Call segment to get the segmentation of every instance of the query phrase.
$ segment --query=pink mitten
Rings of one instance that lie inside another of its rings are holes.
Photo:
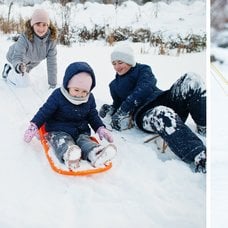
[[[32,140],[33,137],[37,135],[38,131],[38,127],[36,126],[37,125],[31,122],[28,128],[25,132],[24,137],[24,141],[28,143]]]
[[[109,130],[108,130],[103,126],[102,126],[98,128],[97,133],[99,136],[99,137],[101,141],[104,137],[108,142],[112,143],[113,142],[113,138]]]

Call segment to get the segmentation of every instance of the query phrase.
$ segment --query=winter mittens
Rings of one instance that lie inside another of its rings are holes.
[[[107,114],[110,115],[112,115],[114,111],[114,109],[112,105],[104,104],[103,104],[99,111],[99,114],[101,118],[105,118]]]
[[[99,137],[101,141],[104,137],[108,142],[112,143],[113,141],[113,139],[111,133],[108,131],[110,130],[108,130],[103,126],[102,126],[98,128],[97,133],[99,136]]]
[[[23,76],[24,74],[25,73],[27,68],[26,65],[27,64],[21,63],[17,65],[15,69],[17,73],[21,73]]]
[[[131,128],[130,117],[129,113],[127,113],[123,111],[119,108],[116,113],[112,116],[111,127],[114,129],[119,131]]]
[[[28,143],[32,140],[32,138],[38,134],[38,127],[36,126],[37,125],[31,122],[28,128],[25,132],[24,137],[24,141]]]

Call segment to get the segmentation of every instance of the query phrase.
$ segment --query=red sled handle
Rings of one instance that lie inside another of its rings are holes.
[[[46,140],[44,135],[46,134],[45,125],[41,126],[39,130],[40,140],[47,158],[50,165],[53,170],[58,173],[64,175],[79,176],[83,176],[88,175],[95,174],[107,171],[108,170],[112,167],[112,162],[110,162],[106,165],[104,167],[100,167],[96,168],[91,167],[91,169],[81,170],[76,171],[70,170],[64,170],[56,166],[54,162],[49,154],[49,146],[47,140]],[[90,137],[96,142],[98,142],[96,138],[94,137]]]

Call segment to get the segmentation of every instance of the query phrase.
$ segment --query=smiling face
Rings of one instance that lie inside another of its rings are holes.
[[[46,23],[41,22],[37,23],[33,25],[33,29],[37,36],[42,37],[47,33],[48,29],[48,24]]]
[[[114,68],[114,69],[120,76],[123,75],[129,71],[132,66],[128,64],[118,60],[117,61],[113,61],[112,64]]]
[[[69,90],[69,94],[74,97],[81,98],[82,98],[86,97],[89,93],[89,91],[87,91],[87,90],[76,87],[70,87]]]

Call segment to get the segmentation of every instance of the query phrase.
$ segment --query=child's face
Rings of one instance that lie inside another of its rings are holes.
[[[89,93],[87,90],[75,87],[70,87],[69,90],[69,94],[74,97],[77,97],[82,98],[86,97]]]
[[[114,69],[119,75],[123,75],[129,71],[132,66],[119,60],[115,61],[113,61],[112,64],[114,68]]]
[[[42,22],[38,22],[40,23],[37,23],[33,25],[33,29],[37,36],[41,37],[45,35],[47,33],[48,29],[48,24]]]

